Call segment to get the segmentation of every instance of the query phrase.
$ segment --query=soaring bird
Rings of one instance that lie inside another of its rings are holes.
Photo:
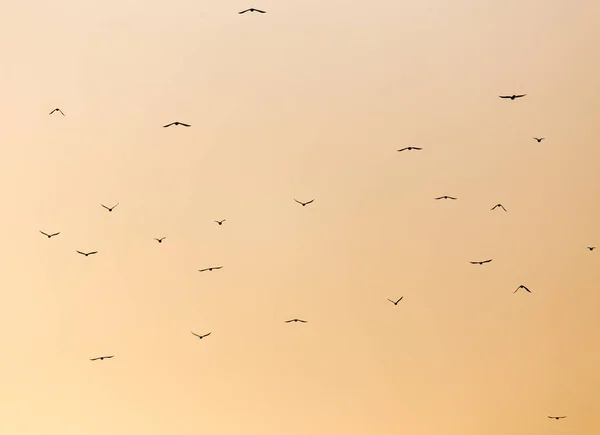
[[[302,202],[295,199],[294,199],[295,201],[303,206],[305,206],[313,202],[315,200],[313,199],[307,202]]]
[[[394,301],[388,298],[387,300],[394,304],[395,305],[397,305],[403,298],[403,296],[401,297],[396,301]]]
[[[416,147],[410,146],[409,147],[401,148],[403,149],[399,149],[396,151],[401,152],[407,150],[411,151],[412,150],[422,150],[423,148]]]
[[[163,238],[158,239],[160,238],[155,238],[153,239],[159,242],[157,243],[162,243],[162,241],[167,237],[161,237]]]
[[[201,339],[210,335],[212,333],[210,332],[208,333],[203,335],[199,335],[195,333],[192,330],[191,332],[192,334]]]
[[[557,419],[555,420],[566,418],[566,416],[548,416],[548,418],[553,419]]]
[[[226,219],[224,219],[220,221],[216,220],[213,222],[215,222],[219,225],[222,225],[224,221],[225,223]]]
[[[41,234],[42,234],[48,237],[49,238],[51,238],[52,237],[60,234],[60,232],[54,233],[52,234],[48,234],[40,230],[39,230]]]
[[[292,319],[285,321],[285,323],[296,322],[306,323],[307,321],[295,318],[296,319]]]
[[[443,199],[448,199],[455,200],[458,198],[449,196],[443,195],[445,196],[438,197],[434,199],[438,200]]]
[[[56,108],[50,112],[49,115],[51,115],[55,112],[57,111],[61,113],[64,117],[65,116],[61,109],[57,108]]]
[[[243,14],[247,12],[254,12],[265,13],[265,11],[259,10],[254,8],[251,8],[244,10],[238,13],[240,14]]]
[[[592,251],[597,247],[586,247],[591,251]]]
[[[106,205],[101,204],[101,206],[108,210],[110,212],[112,212],[113,209],[119,205],[119,202],[116,202],[118,203],[111,207],[104,206]]]
[[[478,264],[480,265],[491,262],[493,260],[491,259],[483,261],[472,261],[469,263],[474,264]]]
[[[507,99],[515,100],[516,98],[520,98],[525,96],[527,94],[515,95],[514,94],[511,96],[498,96],[501,98],[509,98]]]
[[[217,267],[212,267],[201,269],[198,271],[200,272],[216,270],[220,269],[224,266],[221,266]]]
[[[539,138],[535,137],[534,138],[539,144],[542,140],[546,139],[542,137],[543,138]]]
[[[506,213],[506,210],[503,205],[499,203],[500,204],[497,204],[491,209],[492,211],[498,207],[502,208]]]
[[[189,126],[191,125],[176,121],[163,126],[164,128],[169,127],[173,125],[177,126],[179,125],[187,127],[191,127]]]
[[[100,360],[109,359],[114,357],[114,355],[109,355],[111,356],[104,356],[92,358],[90,359],[91,361]]]
[[[530,293],[532,292],[526,287],[527,286],[521,285],[512,293],[516,293],[519,289],[523,289]]]
[[[97,253],[99,251],[94,251],[86,253],[82,252],[77,250],[76,252],[87,257],[87,256],[92,255]]]

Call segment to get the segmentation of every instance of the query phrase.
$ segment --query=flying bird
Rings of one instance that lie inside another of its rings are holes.
[[[104,356],[92,358],[89,360],[93,361],[98,360],[109,359],[114,357],[114,355],[109,355],[111,356]]]
[[[177,126],[179,125],[187,127],[191,127],[189,126],[191,125],[176,121],[163,126],[164,128],[169,127],[173,125]]]
[[[521,285],[512,293],[516,293],[519,289],[523,289],[530,293],[532,292],[526,287],[527,286]]]
[[[88,256],[94,254],[95,254],[99,251],[94,251],[86,253],[82,252],[77,250],[76,252],[87,257]]]
[[[225,223],[226,219],[224,219],[220,221],[216,220],[213,222],[215,222],[219,225],[222,225],[224,221]]]
[[[520,98],[525,96],[527,94],[522,94],[520,95],[504,96],[498,96],[501,98],[507,98],[513,100],[517,99],[515,98]]]
[[[411,151],[412,150],[422,150],[423,148],[416,147],[410,146],[409,147],[401,148],[403,149],[399,149],[396,151],[401,152],[407,150]]]
[[[497,204],[491,209],[492,211],[498,207],[502,208],[506,213],[506,210],[503,205],[499,203],[500,204]]]
[[[444,199],[449,199],[454,200],[458,199],[456,197],[446,196],[447,195],[435,198],[437,200]]]
[[[546,139],[542,137],[543,138],[539,138],[535,137],[534,138],[539,144],[542,140]]]
[[[566,416],[548,416],[548,418],[553,419],[557,419],[555,420],[566,418]]]
[[[39,230],[41,234],[42,234],[48,237],[49,238],[50,238],[59,234],[61,233],[59,232],[51,234],[48,234],[40,230]]]
[[[401,297],[396,301],[394,301],[388,298],[387,300],[394,304],[395,305],[397,305],[403,298],[403,296]]]
[[[57,108],[56,108],[50,112],[49,115],[52,115],[53,113],[58,111],[59,112],[64,116],[65,116],[61,109]]]
[[[113,209],[119,205],[119,202],[116,202],[118,203],[111,207],[104,206],[106,205],[101,204],[101,206],[108,210],[110,212],[112,212]]]
[[[586,247],[591,251],[592,251],[597,247]]]
[[[203,335],[199,335],[195,333],[192,330],[191,332],[192,334],[201,339],[210,335],[212,333],[210,332],[208,333]]]
[[[154,238],[154,240],[158,241],[158,243],[162,243],[162,241],[167,237],[163,237],[159,239],[158,238]]]
[[[313,202],[315,200],[313,199],[307,202],[302,202],[295,199],[294,199],[295,201],[303,206],[305,206]]]
[[[198,271],[200,272],[216,270],[220,269],[224,266],[221,266],[217,267],[212,267],[201,269]]]
[[[469,263],[474,264],[478,264],[480,265],[491,262],[493,260],[491,259],[483,261],[472,261]]]
[[[296,322],[307,323],[307,321],[295,318],[296,319],[292,319],[285,321],[285,323]]]
[[[247,12],[254,12],[265,13],[265,11],[259,10],[254,8],[251,8],[244,10],[238,13],[240,14],[243,14]]]

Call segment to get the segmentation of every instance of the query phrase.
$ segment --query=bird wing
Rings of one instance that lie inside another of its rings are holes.
[[[77,250],[76,252],[80,254],[84,255],[86,254],[82,252]]]
[[[480,264],[480,262],[474,261],[469,262],[472,264]]]
[[[511,98],[511,96],[498,96],[501,98]]]
[[[253,10],[260,13],[264,13],[266,12],[261,10],[255,9]]]
[[[492,259],[487,260],[480,262],[482,263],[488,263],[492,261]]]
[[[520,98],[526,96],[526,94],[523,94],[519,95],[515,95],[515,98]]]
[[[169,127],[170,126],[176,123],[173,122],[171,123],[170,123],[166,125],[163,126],[163,128]]]
[[[505,206],[500,205],[501,208],[505,211],[507,210],[503,207]]]
[[[402,297],[400,297],[396,303],[397,303],[403,299],[403,295]]]
[[[200,269],[199,272],[203,272],[204,271],[209,270],[209,268],[204,268],[206,269]]]
[[[44,232],[40,230],[39,231],[40,233],[46,236],[50,236]]]
[[[214,267],[211,269],[219,270],[217,269],[222,269],[223,267],[224,266],[220,266],[218,267]]]
[[[454,197],[448,197],[448,199],[456,200],[458,198]]]
[[[314,202],[314,199],[311,200],[305,203],[306,205],[311,203]]]
[[[289,320],[285,321],[285,323],[289,323],[294,321],[294,319]]]
[[[299,319],[295,319],[298,321],[302,323],[307,323],[307,321]]]
[[[302,202],[295,199],[293,200],[300,204],[304,204]]]
[[[400,152],[408,149],[408,147],[404,147],[406,148],[399,149],[396,151]]]
[[[212,333],[210,331],[209,333],[202,335],[201,338],[203,338],[208,336]]]
[[[201,336],[197,334],[192,331],[191,332],[192,334],[200,338],[201,338]]]
[[[64,116],[65,116],[63,112],[61,111],[63,110],[58,109],[59,112]]]
[[[90,255],[95,254],[99,251],[94,251],[87,253],[87,255]]]
[[[242,14],[249,11],[251,9],[249,9],[239,12],[239,14]]]
[[[527,292],[531,293],[531,292],[526,286],[522,286],[522,288],[526,290]]]
[[[101,206],[108,210],[110,210],[109,207],[105,206],[106,205],[101,204]]]
[[[388,302],[389,300],[390,302],[395,304],[395,302],[394,301],[389,299],[390,298],[387,298]]]
[[[56,232],[58,233],[51,234],[50,237],[52,237],[60,234],[60,232]]]
[[[115,355],[111,355],[109,356],[105,356],[103,357],[108,359],[109,358],[113,358],[114,356]]]
[[[186,127],[190,127],[191,125],[179,122],[181,123],[178,124]]]
[[[119,202],[118,202],[111,208],[113,209],[119,205]]]
[[[413,148],[413,149],[417,150],[421,150],[424,148],[414,147]]]

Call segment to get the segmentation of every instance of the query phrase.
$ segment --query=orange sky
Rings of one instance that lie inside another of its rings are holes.
[[[0,177],[5,229],[0,256],[2,275],[0,386],[0,434],[30,435],[198,435],[398,435],[581,435],[598,433],[600,262],[600,160],[598,116],[600,112],[600,4],[586,0],[574,3],[552,0],[375,2],[315,1],[212,2],[195,0],[5,1],[0,3],[2,150]],[[498,94],[528,93],[520,101],[500,100]],[[237,14],[248,7],[264,9],[267,14]],[[161,126],[173,121],[191,123],[191,128]],[[222,264],[223,270],[201,273],[197,269]],[[396,152],[408,145],[423,147],[423,151]],[[457,196],[457,201],[433,201],[439,195]],[[88,358],[109,354],[114,359],[91,362]],[[61,233],[48,241],[38,230]],[[110,214],[99,205],[121,203]],[[189,332],[213,333],[200,341]],[[563,421],[549,420],[546,415],[568,415]],[[522,283],[533,291],[511,293]],[[316,201],[303,208],[292,199]],[[483,267],[468,262],[493,258]],[[67,116],[47,114],[58,106]],[[100,251],[86,258],[74,251]],[[298,316],[307,324],[283,322]],[[489,210],[499,202],[509,211]],[[395,307],[385,299],[405,298]]]

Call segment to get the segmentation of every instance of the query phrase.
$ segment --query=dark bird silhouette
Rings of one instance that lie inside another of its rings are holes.
[[[592,251],[597,247],[586,247],[591,251]]]
[[[53,113],[58,111],[59,112],[64,116],[65,116],[61,109],[57,108],[56,108],[50,112],[49,115],[52,115]]]
[[[396,301],[394,301],[388,298],[387,300],[394,304],[395,305],[397,305],[403,298],[403,296],[401,297]]]
[[[548,416],[548,418],[553,419],[557,419],[555,420],[566,418],[566,416]]]
[[[493,260],[491,259],[483,261],[472,261],[469,263],[474,264],[478,264],[480,265],[491,262]]]
[[[265,13],[265,11],[259,10],[254,8],[251,8],[244,10],[238,13],[240,14],[243,14],[247,12],[254,12]]]
[[[220,221],[216,220],[213,222],[215,222],[219,225],[222,225],[224,221],[225,223],[226,219],[224,219]]]
[[[91,361],[100,360],[109,359],[114,357],[114,355],[109,355],[111,356],[104,356],[92,358],[90,359]]]
[[[112,212],[113,209],[119,205],[119,202],[116,202],[118,203],[111,207],[104,206],[106,205],[101,204],[101,206],[108,210],[110,212]]]
[[[539,138],[535,137],[534,138],[539,144],[542,140],[546,139],[542,137],[543,138]]]
[[[530,293],[532,292],[526,287],[527,286],[521,285],[512,293],[516,293],[519,289],[523,289]]]
[[[396,151],[401,152],[407,150],[411,151],[412,150],[422,150],[423,148],[408,146],[410,147],[401,148],[403,149],[399,149]]]
[[[437,200],[444,199],[449,199],[454,200],[458,199],[456,197],[446,196],[447,195],[435,198]]]
[[[87,257],[87,256],[92,255],[97,253],[99,251],[94,251],[86,253],[82,252],[77,250],[76,252]]]
[[[285,323],[296,322],[307,323],[307,321],[295,318],[296,319],[292,319],[285,321]]]
[[[504,96],[498,96],[501,98],[507,98],[513,100],[517,99],[515,98],[520,98],[525,96],[527,94],[522,94],[520,95]]]
[[[295,199],[294,199],[295,201],[303,206],[305,206],[313,202],[315,200],[313,199],[307,202],[302,202]]]
[[[221,266],[217,267],[212,267],[201,269],[198,271],[200,272],[216,270],[220,269],[224,266]]]
[[[502,208],[506,213],[506,210],[503,205],[499,203],[500,204],[497,204],[491,209],[492,211],[498,207]]]
[[[197,334],[192,331],[191,332],[191,333],[200,339],[201,339],[210,335],[212,333],[210,332],[206,334],[202,335]]]
[[[189,126],[191,125],[176,121],[163,126],[164,128],[169,127],[173,125],[177,126],[179,125],[187,127],[191,127]]]
[[[159,239],[158,238],[154,238],[154,240],[158,241],[158,243],[162,243],[162,241],[167,237],[163,237]]]
[[[60,232],[54,233],[52,234],[48,234],[40,230],[39,230],[41,234],[42,234],[48,237],[49,238],[51,238],[52,237],[60,234]]]

